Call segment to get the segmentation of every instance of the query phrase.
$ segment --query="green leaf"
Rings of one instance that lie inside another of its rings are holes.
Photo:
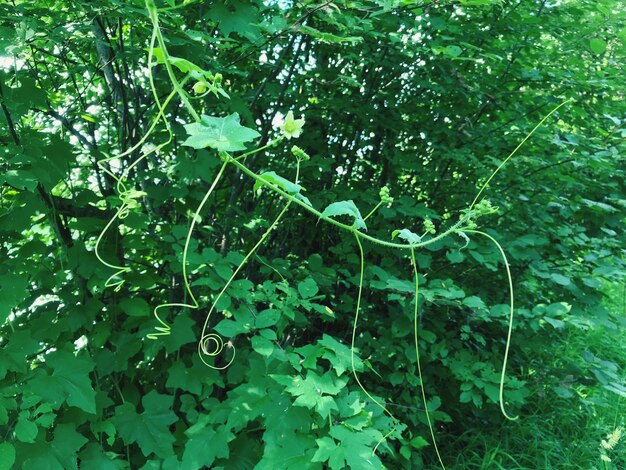
[[[307,299],[312,297],[316,295],[319,291],[316,281],[310,277],[298,283],[297,289],[302,298]]]
[[[465,255],[461,252],[457,250],[455,251],[449,251],[446,253],[446,257],[451,263],[456,264],[461,262],[465,260]]]
[[[37,425],[28,419],[28,412],[22,412],[16,425],[14,431],[17,439],[22,442],[29,443],[34,443],[38,433],[38,429]]]
[[[15,461],[15,449],[12,444],[6,442],[2,442],[4,443],[0,443],[0,470],[9,470],[12,468]]]
[[[119,304],[120,309],[128,316],[137,317],[147,317],[151,315],[150,307],[147,302],[143,299],[138,297],[129,297],[121,300]]]
[[[217,3],[211,7],[206,15],[218,23],[220,32],[225,36],[235,33],[246,38],[251,41],[255,41],[259,34],[259,26],[257,25],[260,21],[259,12],[251,3],[239,0],[235,0],[227,4]]]
[[[272,171],[262,173],[259,176],[266,181],[274,185],[308,205],[312,207],[312,204],[308,198],[300,193],[305,190],[305,188],[282,177]],[[252,190],[256,192],[263,187],[263,184],[256,180]]]
[[[247,149],[243,143],[251,141],[261,136],[258,132],[252,129],[245,127],[240,124],[240,119],[238,113],[234,113],[224,118],[202,115],[201,122],[184,125],[189,136],[183,145],[198,149],[210,147],[220,151],[233,152]]]
[[[224,425],[220,427],[216,430],[210,427],[202,427],[196,428],[189,428],[185,433],[189,439],[187,440],[183,454],[181,468],[188,469],[196,469],[213,468],[212,465],[216,458],[227,458],[230,454],[228,443],[235,437]]]
[[[341,391],[347,382],[348,378],[336,378],[331,374],[319,375],[309,369],[305,378],[299,376],[271,375],[274,380],[286,386],[285,390],[293,396],[297,397],[294,403],[296,405],[306,407],[311,409],[319,405],[320,399],[323,395],[336,395]],[[323,403],[318,406],[324,408],[329,405]]]
[[[210,375],[203,364],[197,364],[195,356],[191,367],[182,361],[177,361],[168,369],[166,387],[176,390],[183,390],[198,395],[202,393],[203,384],[209,382]]]
[[[40,349],[40,342],[32,338],[32,334],[25,330],[17,330],[8,337],[9,341],[0,348],[0,378],[5,377],[7,371],[24,372],[27,368],[28,363],[25,357],[36,352]]]
[[[593,53],[598,55],[604,53],[607,47],[607,43],[603,40],[598,38],[594,38],[590,40],[589,45],[590,48]]]
[[[545,316],[542,318],[553,327],[556,329],[561,329],[565,327],[566,325],[564,321],[557,319]]]
[[[265,172],[259,175],[262,179],[278,187],[289,194],[294,195],[300,192],[303,188],[298,184],[292,182],[280,176],[273,171],[268,171],[270,172]],[[262,188],[263,184],[256,180],[253,189],[255,192]]]
[[[346,371],[352,369],[352,355],[349,347],[341,343],[331,336],[324,333],[322,339],[318,341],[318,344],[324,347],[322,355],[323,358],[329,360],[337,375],[340,376]],[[363,364],[361,359],[355,354],[354,361],[355,370],[359,371],[363,369]]]
[[[66,401],[68,405],[75,406],[89,413],[96,413],[95,391],[92,386],[89,374],[96,366],[90,357],[83,355],[78,357],[66,351],[56,351],[46,356],[46,364],[53,369],[52,375],[40,375],[34,378],[28,383],[29,389],[43,397],[49,402],[58,404],[62,401]]]
[[[76,431],[74,423],[66,423],[57,425],[54,432],[54,438],[51,445],[53,453],[60,463],[67,469],[77,469],[77,453],[88,440],[85,436]]]
[[[360,400],[359,394],[355,392],[351,392],[347,393],[343,392],[337,399],[336,402],[338,406],[338,410],[342,418],[346,418],[354,416],[360,413],[364,408],[364,404]]]
[[[421,242],[421,237],[411,231],[407,229],[401,229],[392,231],[392,240],[396,237],[403,239],[410,244],[416,244]]]
[[[553,273],[552,275],[551,273],[551,279],[555,282],[560,285],[565,286],[569,285],[571,282],[570,278],[567,277],[563,275],[557,273]]]
[[[28,294],[27,288],[28,286],[28,281],[26,277],[14,274],[9,273],[0,275],[0,325],[3,324],[11,312]]]
[[[431,444],[427,441],[427,440],[420,436],[417,436],[411,440],[410,443],[411,446],[416,449],[420,449],[429,445]]]
[[[102,446],[98,443],[93,442],[88,444],[81,452],[79,456],[80,460],[80,470],[121,470],[128,467],[124,465],[124,460],[119,459],[119,455],[113,452],[107,452],[103,451]]]
[[[47,441],[38,441],[36,446],[29,446],[28,459],[24,461],[22,468],[45,469],[58,469],[77,470],[77,453],[85,444],[88,441],[86,437],[75,430],[75,423],[64,423],[57,426],[54,432],[54,438],[51,442]]]
[[[280,318],[281,314],[279,310],[275,309],[267,309],[260,312],[257,316],[255,320],[255,327],[258,329],[274,326]]]
[[[486,310],[486,306],[484,302],[480,297],[474,296],[470,296],[463,299],[462,303],[468,307],[474,309],[482,309]]]
[[[172,411],[173,396],[160,394],[153,390],[143,397],[142,402],[144,411],[139,415],[136,411],[134,405],[128,402],[116,407],[113,419],[119,434],[127,445],[134,443],[138,444],[143,454],[147,457],[154,453],[157,457],[165,458],[173,453],[172,446],[175,439],[168,427],[179,419]]]
[[[116,430],[112,422],[110,421],[99,421],[101,422],[96,422],[91,425],[91,428],[94,433],[99,436],[103,433],[107,435],[106,441],[108,445],[113,445],[115,440]]]
[[[332,203],[326,207],[322,213],[323,216],[330,217],[334,217],[346,215],[354,219],[353,227],[357,229],[367,229],[365,222],[358,208],[352,200],[346,200]]]
[[[409,281],[407,280],[401,280],[396,278],[392,276],[387,281],[385,285],[385,289],[387,289],[400,292],[413,293],[415,292],[415,284],[414,280]]]
[[[197,72],[203,75],[208,75],[208,73],[198,66],[186,59],[168,55],[168,59],[169,63],[180,70],[181,72],[186,73],[193,72],[191,71]],[[156,63],[161,64],[165,64],[165,59],[163,51],[161,48],[154,48],[152,50],[154,58],[156,58]]]
[[[462,50],[459,46],[453,45],[449,45],[445,47],[444,53],[452,57],[457,57],[461,55],[462,51]]]
[[[371,429],[367,429],[355,432],[342,425],[336,425],[331,428],[329,435],[340,443],[338,444],[332,439],[328,437],[317,439],[318,449],[312,459],[315,462],[323,462],[327,461],[331,469],[341,469],[345,468],[360,469],[383,469],[382,463],[372,451],[374,447],[382,436],[377,430]]]
[[[249,332],[252,328],[252,324],[247,324],[237,321],[226,319],[221,320],[215,327],[215,331],[221,335],[229,338],[245,333]]]
[[[270,357],[273,352],[275,347],[273,343],[269,340],[261,336],[255,336],[251,338],[252,347],[256,352],[265,357]]]

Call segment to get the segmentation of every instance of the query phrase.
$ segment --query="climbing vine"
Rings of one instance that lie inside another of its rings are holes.
[[[0,470],[43,468],[234,469],[453,468],[623,468],[623,435],[626,382],[623,366],[624,193],[624,0],[557,2],[353,0],[342,2],[238,0],[0,1],[0,436]]]
[[[476,230],[478,218],[495,213],[499,210],[481,196],[496,175],[545,121],[570,100],[565,100],[549,112],[524,138],[490,175],[482,185],[468,208],[462,211],[458,221],[438,234],[431,220],[424,219],[424,233],[420,236],[407,229],[395,230],[391,236],[403,239],[407,243],[398,243],[368,235],[366,222],[382,205],[391,205],[393,200],[387,187],[380,189],[380,201],[364,218],[352,200],[332,202],[321,212],[314,208],[298,182],[301,161],[311,157],[296,145],[290,150],[297,162],[295,181],[291,182],[273,171],[257,174],[245,165],[245,158],[281,143],[285,139],[298,138],[304,130],[305,118],[295,119],[293,111],[288,112],[279,127],[281,135],[268,144],[234,157],[233,152],[246,150],[246,144],[261,136],[257,131],[241,125],[239,116],[235,114],[222,118],[200,114],[192,103],[192,98],[185,88],[185,84],[194,79],[193,92],[204,96],[210,93],[228,98],[227,91],[222,88],[223,77],[206,71],[186,59],[170,56],[159,25],[158,9],[152,0],[147,0],[146,5],[153,28],[148,58],[148,73],[150,85],[159,111],[155,120],[142,140],[132,148],[116,157],[109,157],[99,162],[101,167],[115,158],[123,158],[139,147],[150,135],[160,119],[168,130],[169,139],[144,153],[127,167],[127,173],[149,155],[171,143],[172,135],[165,108],[176,95],[196,122],[184,126],[189,136],[183,145],[196,149],[213,148],[223,163],[191,218],[184,245],[182,260],[182,275],[185,291],[190,303],[163,303],[154,307],[154,316],[159,324],[155,333],[148,334],[147,338],[155,340],[170,334],[171,329],[162,312],[178,308],[199,309],[200,305],[191,288],[187,265],[190,243],[197,223],[203,210],[230,164],[254,181],[254,191],[266,188],[288,202],[256,243],[244,257],[214,299],[206,315],[198,345],[199,357],[207,367],[219,370],[228,368],[236,358],[235,347],[232,341],[225,342],[219,334],[211,332],[211,318],[221,298],[241,270],[277,226],[292,204],[296,204],[320,220],[333,225],[354,235],[360,257],[360,270],[350,349],[352,374],[363,393],[387,414],[395,424],[374,446],[373,451],[397,430],[397,420],[384,404],[369,393],[359,378],[355,365],[355,348],[362,294],[365,260],[362,240],[390,248],[410,250],[415,281],[414,302],[414,338],[419,380],[423,405],[434,448],[442,468],[446,468],[440,455],[428,410],[419,355],[418,321],[419,285],[415,251],[454,234],[464,237],[467,246],[471,241],[466,234],[476,234],[488,238],[499,251],[507,274],[510,302],[507,337],[499,386],[499,401],[503,416],[510,420],[517,420],[505,411],[504,391],[514,315],[514,291],[509,264],[503,249],[495,238],[482,231]],[[96,255],[103,236],[115,220],[124,219],[146,193],[128,188],[125,174],[119,178],[109,173],[116,181],[120,207],[101,233],[96,244]],[[165,67],[173,89],[162,104],[154,85],[153,70],[158,63]],[[121,288],[124,282],[123,276],[129,268],[112,264],[98,256],[102,263],[117,271],[104,283],[108,287]],[[207,360],[221,354],[225,347],[230,351],[230,357],[221,366]],[[183,81],[177,78],[174,67],[184,74]],[[337,217],[352,219],[352,225],[339,221]]]

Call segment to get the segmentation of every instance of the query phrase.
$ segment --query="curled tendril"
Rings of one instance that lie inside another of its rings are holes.
[[[226,168],[228,162],[225,160],[213,181],[193,215],[187,234],[183,251],[182,268],[185,291],[191,300],[191,303],[164,303],[156,306],[153,310],[153,315],[160,325],[155,327],[156,333],[151,333],[145,336],[149,339],[155,340],[163,336],[168,336],[171,332],[171,326],[163,319],[159,313],[160,309],[166,309],[174,307],[194,309],[199,309],[199,304],[191,289],[187,273],[187,261],[190,242],[192,234],[201,212],[220,180]]]
[[[198,351],[201,361],[210,368],[218,370],[223,370],[229,367],[233,362],[236,356],[236,349],[231,340],[225,343],[222,337],[215,333],[204,333],[198,343]],[[215,357],[221,355],[221,354],[225,347],[233,351],[230,360],[225,365],[217,366],[206,361],[204,357]]]
[[[161,304],[155,307],[153,311],[153,314],[155,318],[161,326],[154,327],[155,333],[151,333],[146,335],[147,339],[155,340],[162,336],[169,336],[171,333],[171,326],[162,319],[158,312],[160,309],[176,307],[190,307],[189,305],[180,303],[168,303],[164,304]]]
[[[233,351],[233,356],[229,362],[224,366],[218,367],[208,363],[204,357],[213,357],[219,355],[222,351],[225,345],[234,349],[234,345],[230,342],[224,343],[222,338],[217,334],[208,332],[210,319],[219,301],[239,272],[247,262],[264,242],[277,225],[289,208],[292,202],[288,202],[269,227],[255,245],[251,248],[220,291],[213,302],[205,319],[200,340],[198,346],[198,350],[200,358],[204,364],[211,368],[221,370],[227,368],[234,360],[235,353]],[[298,181],[299,169],[299,163],[296,172],[296,182]],[[209,349],[208,344],[215,344],[215,349]]]
[[[129,267],[118,265],[108,262],[101,257],[99,248],[103,238],[116,220],[124,220],[130,213],[132,209],[138,205],[137,199],[145,194],[140,191],[129,189],[126,185],[130,172],[143,160],[152,154],[156,153],[172,142],[173,136],[170,125],[165,115],[165,109],[171,100],[178,94],[173,90],[162,103],[155,88],[151,70],[154,64],[153,57],[153,52],[157,37],[153,31],[148,56],[148,65],[150,86],[158,112],[144,136],[134,145],[117,156],[107,157],[98,161],[96,165],[116,182],[115,186],[117,198],[120,204],[116,212],[99,235],[96,242],[94,250],[96,257],[101,263],[115,271],[105,282],[105,288],[113,288],[115,292],[119,292],[125,282],[123,275],[131,270]],[[168,139],[144,152],[136,159],[126,167],[119,177],[108,168],[107,163],[130,155],[142,146],[153,133],[161,120],[164,124],[168,133]],[[186,83],[191,77],[186,76],[182,83]]]

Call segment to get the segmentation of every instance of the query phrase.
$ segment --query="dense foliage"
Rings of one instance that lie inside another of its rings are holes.
[[[443,464],[458,468],[624,468],[626,448],[620,436],[626,391],[623,350],[625,249],[626,171],[626,3],[622,0],[443,1],[371,0],[337,2],[232,0],[222,2],[157,0],[159,29],[143,0],[17,0],[0,4],[0,434],[0,469],[227,468],[419,468],[440,466],[422,400],[421,384]],[[499,211],[493,214],[484,200],[478,227],[503,246],[508,266],[492,241],[468,228],[417,248],[420,379],[414,341],[415,283],[411,252],[355,239],[354,231],[397,243],[431,240],[458,222],[494,171],[539,122],[558,106],[482,192]],[[499,408],[499,389],[509,321],[509,265],[517,301],[502,406],[519,420],[508,421]],[[213,359],[201,353],[220,342],[225,349]],[[232,279],[205,326],[205,318],[221,289]],[[221,162],[266,147],[226,166]]]

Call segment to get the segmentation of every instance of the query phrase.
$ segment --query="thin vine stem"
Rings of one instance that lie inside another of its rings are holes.
[[[423,376],[421,365],[419,349],[418,311],[419,307],[419,278],[415,253],[415,251],[412,247],[411,252],[411,260],[414,272],[415,286],[414,324],[414,336],[417,366],[421,392],[422,400],[424,406],[425,414],[431,437],[436,454],[440,464],[443,470],[446,469],[441,456],[434,433],[434,429],[431,421],[426,398]]]
[[[219,355],[224,347],[223,339],[217,334],[208,332],[209,323],[212,315],[215,310],[218,303],[239,272],[276,227],[291,205],[289,200],[285,206],[262,236],[257,242],[248,252],[222,288],[214,300],[205,318],[200,339],[198,343],[198,350],[199,356],[204,364],[213,369],[222,370],[226,368],[233,362],[235,356],[234,352],[229,362],[223,366],[216,366],[207,362],[205,356],[211,357]],[[298,182],[300,167],[300,161],[297,162],[295,181]],[[234,346],[231,341],[225,344],[235,351]],[[209,345],[214,346],[209,349]],[[228,161],[223,164],[226,165]]]
[[[497,240],[488,234],[482,231],[465,229],[464,231],[468,233],[474,233],[487,238],[496,246],[499,251],[505,266],[506,270],[509,287],[509,294],[510,302],[508,328],[503,362],[499,387],[499,401],[502,414],[508,419],[512,421],[517,420],[519,416],[512,417],[505,411],[504,394],[504,384],[509,353],[512,333],[514,314],[514,292],[511,271],[505,252]]]
[[[227,166],[227,162],[224,162],[218,172],[193,215],[187,234],[183,250],[182,261],[183,282],[186,294],[191,298],[191,303],[164,303],[157,306],[153,309],[153,314],[156,319],[161,325],[156,327],[157,333],[152,333],[147,335],[147,339],[156,339],[160,336],[165,336],[170,335],[171,326],[163,320],[159,314],[159,310],[167,308],[176,307],[195,309],[199,308],[198,302],[191,289],[187,272],[187,265],[188,253],[192,234],[201,212],[221,178]]]
[[[398,422],[397,418],[382,404],[367,391],[361,382],[357,374],[355,364],[355,340],[356,336],[361,304],[364,276],[364,267],[365,261],[364,252],[361,241],[358,236],[354,236],[359,247],[360,261],[359,284],[355,314],[353,322],[353,327],[351,341],[351,366],[354,377],[358,385],[367,397],[385,412],[392,420],[394,424],[393,428],[379,440],[375,447],[373,448],[372,453],[375,453],[380,444],[386,440],[390,435],[394,433],[397,428]]]
[[[344,230],[352,233],[359,238],[369,241],[376,244],[393,248],[406,249],[423,247],[436,242],[444,238],[451,233],[459,231],[469,219],[469,216],[464,216],[460,220],[445,231],[438,235],[428,240],[422,242],[411,244],[406,244],[391,242],[372,236],[358,230],[354,227],[340,222],[330,217],[323,215],[322,213],[278,187],[269,182],[232,157],[228,156],[229,162],[236,166],[244,173],[252,178],[260,184],[267,187],[281,196],[302,207],[312,214],[321,219]]]
[[[516,147],[501,163],[492,173],[476,195],[469,208],[471,210],[477,202],[480,196],[485,190],[496,175],[501,169],[518,151],[526,142],[543,124],[543,123],[559,109],[570,102],[575,101],[572,99],[567,99],[551,110],[524,138]]]
[[[213,302],[205,319],[203,326],[201,338],[198,344],[198,351],[200,358],[204,364],[213,369],[222,370],[227,368],[234,361],[235,353],[228,363],[223,366],[216,366],[207,362],[204,356],[215,356],[219,354],[223,348],[223,340],[217,334],[208,332],[209,325],[211,317],[216,308],[219,301],[242,268],[255,253],[258,248],[264,243],[269,235],[276,227],[289,208],[292,202],[288,202],[271,225],[253,247],[251,248],[220,291]],[[231,341],[225,344],[234,350],[234,346]],[[209,349],[208,345],[213,345],[213,349]]]
[[[163,61],[169,77],[174,89],[180,97],[183,103],[189,112],[196,121],[200,122],[201,118],[191,103],[183,87],[176,77],[169,59],[169,54],[159,26],[158,15],[158,11],[153,0],[147,0],[146,4],[153,27],[154,34],[156,34],[156,38],[163,55]]]
[[[116,182],[116,188],[117,196],[121,204],[119,208],[100,233],[96,241],[94,249],[95,256],[101,263],[115,271],[105,282],[105,287],[113,287],[115,291],[119,291],[125,282],[123,275],[131,270],[130,267],[113,264],[104,260],[100,253],[100,245],[105,235],[116,220],[121,220],[127,217],[134,202],[134,196],[124,183],[131,170],[151,154],[157,152],[171,142],[173,137],[169,123],[165,115],[165,109],[169,103],[177,94],[175,90],[171,92],[162,104],[156,91],[151,71],[154,46],[157,36],[153,30],[147,60],[148,66],[150,87],[154,97],[158,112],[147,132],[137,143],[117,156],[108,157],[98,161],[97,165]],[[119,177],[107,168],[106,163],[119,159],[130,154],[144,144],[162,119],[169,133],[167,141],[161,143],[141,155],[125,169]],[[185,77],[183,84],[187,81],[189,77]]]

